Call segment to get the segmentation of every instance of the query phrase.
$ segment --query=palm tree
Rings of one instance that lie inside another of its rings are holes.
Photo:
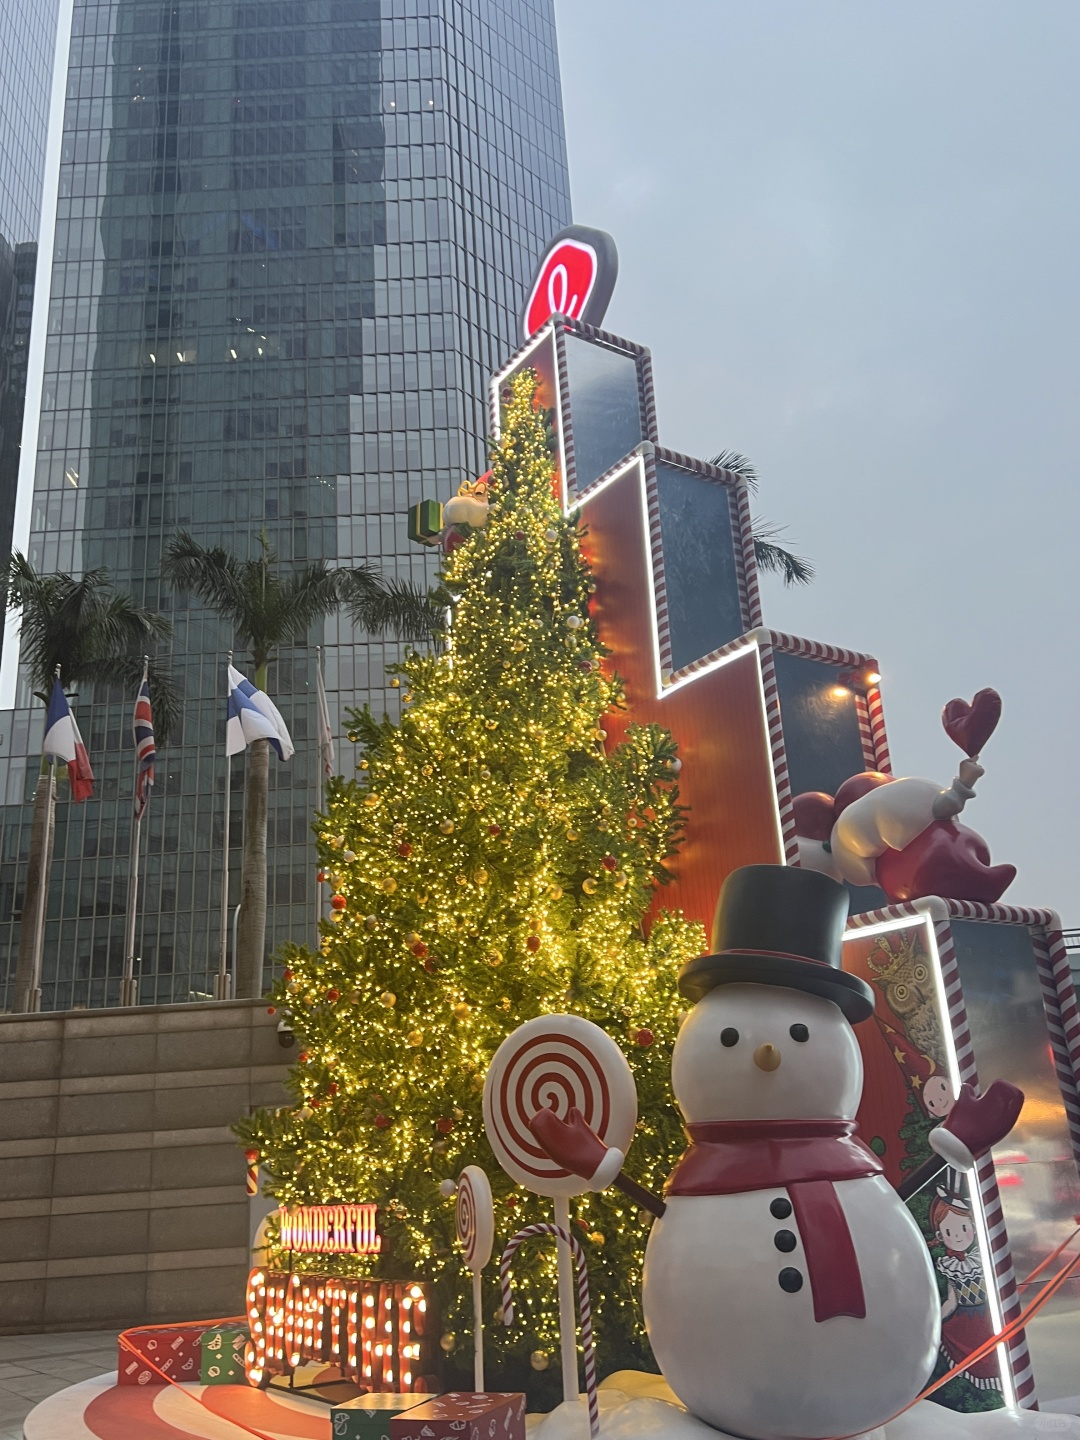
[[[778,543],[785,532],[785,527],[769,525],[756,519],[751,527],[757,563],[760,569],[781,575],[786,585],[809,584],[815,576],[815,569],[812,563]],[[711,458],[710,463],[744,479],[749,489],[754,493],[758,491],[759,478],[752,462],[740,452],[725,449]]]
[[[259,554],[245,561],[223,547],[204,548],[185,532],[179,532],[167,546],[161,565],[163,577],[179,590],[190,592],[232,625],[238,647],[252,652],[256,689],[266,691],[268,665],[280,645],[305,641],[310,626],[345,605],[355,625],[370,633],[394,632],[401,639],[421,641],[432,637],[440,627],[441,615],[432,601],[410,583],[383,577],[370,567],[332,569],[320,560],[282,575],[277,568],[277,555],[264,534],[259,536]],[[267,891],[267,807],[270,741],[260,738],[249,745],[237,952],[235,958],[235,994],[244,998],[261,994],[264,959]]]
[[[114,589],[104,568],[87,571],[79,580],[63,572],[42,574],[18,551],[10,557],[6,577],[8,608],[20,612],[20,659],[30,672],[34,696],[47,706],[58,668],[66,688],[98,682],[128,686],[133,696],[142,676],[144,653],[171,635],[169,620],[138,605],[130,595]],[[33,1002],[37,915],[41,888],[47,887],[51,860],[52,814],[47,814],[48,772],[44,757],[36,788],[15,983],[16,1005],[25,1010]],[[151,658],[149,674],[157,738],[164,741],[178,714],[178,702],[168,674]],[[49,853],[45,853],[45,834],[50,835]]]

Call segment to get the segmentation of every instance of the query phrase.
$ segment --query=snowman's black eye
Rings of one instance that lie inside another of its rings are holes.
[[[739,1037],[739,1031],[733,1027],[726,1027],[721,1033],[720,1039],[722,1045],[728,1048],[732,1047],[738,1043]]]
[[[806,1042],[809,1037],[809,1032],[807,1026],[801,1023],[796,1023],[791,1026],[789,1032],[792,1039],[799,1043]]]

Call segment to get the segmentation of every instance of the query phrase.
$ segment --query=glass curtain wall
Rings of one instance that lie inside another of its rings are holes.
[[[30,326],[34,293],[43,180],[57,20],[57,0],[5,0],[0,6],[0,159],[0,556],[7,557],[11,544],[13,514],[17,490]]]
[[[406,541],[406,509],[425,494],[445,498],[484,466],[487,375],[515,345],[515,315],[537,254],[570,215],[552,0],[116,0],[75,3],[31,545],[35,565],[74,572],[98,565],[174,621],[171,662],[184,693],[183,729],[162,749],[146,822],[137,945],[142,1003],[209,996],[217,963],[222,861],[226,628],[205,610],[166,591],[157,578],[161,551],[176,528],[248,555],[264,536],[285,562],[377,563],[385,572],[424,580],[432,558]],[[98,778],[96,799],[76,808],[61,790],[45,945],[44,1008],[116,1003],[132,829],[131,697],[98,691],[79,695],[75,708]],[[316,749],[314,644],[322,643],[340,770],[355,764],[340,731],[348,705],[395,710],[383,668],[398,652],[336,618],[271,665],[269,688],[289,724],[298,752],[286,766],[271,760],[268,953],[287,939],[313,942],[318,902],[311,828],[323,774]],[[0,886],[0,959],[12,979],[40,727],[24,683],[0,780],[6,791]],[[238,901],[244,757],[233,769],[231,896]]]

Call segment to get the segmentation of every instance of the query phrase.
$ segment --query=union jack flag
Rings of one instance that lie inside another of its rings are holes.
[[[144,674],[134,710],[132,726],[136,750],[137,768],[134,801],[135,817],[141,819],[149,799],[149,792],[154,782],[154,771],[156,752],[148,680]]]

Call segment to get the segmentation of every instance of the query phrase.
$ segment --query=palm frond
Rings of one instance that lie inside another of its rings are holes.
[[[250,639],[250,595],[243,563],[232,553],[221,547],[206,548],[198,544],[189,533],[180,530],[169,543],[161,559],[161,574],[175,589],[192,593],[209,607],[230,621],[245,640]]]
[[[102,667],[126,657],[141,670],[142,656],[171,635],[169,619],[139,605],[130,595],[113,589],[105,569],[90,570],[78,578],[62,572],[39,574],[25,557],[16,552],[8,565],[9,607],[20,612],[20,655],[30,670],[35,693],[47,698],[58,664],[64,685],[87,684],[106,677]]]
[[[739,451],[725,449],[710,458],[708,463],[738,476],[744,480],[750,490],[756,492],[759,487],[759,478],[755,467],[751,461]]]
[[[444,629],[444,620],[441,608],[433,598],[411,582],[394,577],[384,578],[368,566],[340,573],[346,574],[346,601],[353,624],[370,634],[393,633],[400,639],[419,643],[430,640]]]
[[[804,557],[798,555],[777,541],[785,532],[785,527],[771,526],[756,520],[752,526],[752,536],[757,564],[761,570],[781,575],[785,585],[810,584],[816,573],[814,565]]]

